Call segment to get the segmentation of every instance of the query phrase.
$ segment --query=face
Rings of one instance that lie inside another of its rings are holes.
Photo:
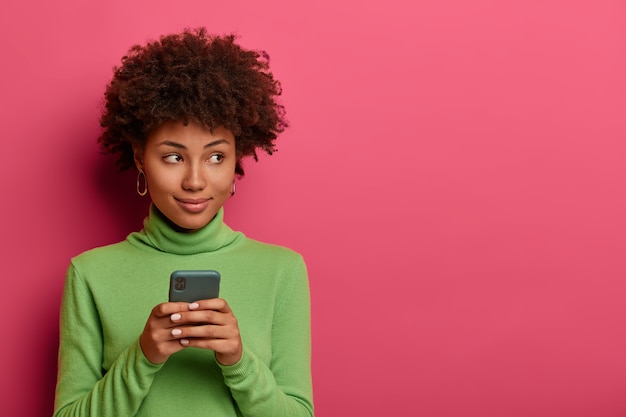
[[[186,231],[192,231],[202,228],[210,222],[231,194],[235,173],[236,158],[235,139],[231,131],[221,127],[212,130],[192,123],[186,126],[179,122],[167,122],[162,125],[149,136],[143,149],[135,149],[135,162],[138,169],[144,170],[152,202],[175,225]]]

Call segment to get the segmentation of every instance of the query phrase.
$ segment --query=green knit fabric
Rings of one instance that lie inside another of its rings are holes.
[[[54,416],[97,417],[170,417],[178,415],[209,416],[282,417],[313,416],[313,409],[310,364],[310,303],[306,268],[301,256],[289,249],[252,240],[223,224],[223,210],[204,228],[193,233],[178,233],[153,206],[142,231],[130,234],[125,241],[88,251],[74,258],[68,270],[61,309],[59,367]],[[242,359],[233,366],[222,366],[216,362],[213,352],[194,348],[187,348],[173,355],[162,365],[151,364],[144,356],[139,344],[139,337],[153,306],[167,300],[170,272],[179,269],[215,269],[221,273],[220,296],[227,300],[238,320],[244,347]]]

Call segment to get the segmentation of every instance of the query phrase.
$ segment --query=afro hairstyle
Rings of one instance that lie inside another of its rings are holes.
[[[133,45],[121,61],[121,65],[114,68],[114,74],[105,91],[105,107],[99,120],[103,131],[98,140],[104,152],[115,155],[119,170],[134,168],[133,146],[143,147],[150,133],[166,121],[181,121],[185,124],[194,123],[211,128],[222,126],[234,134],[237,154],[236,175],[243,176],[242,158],[252,155],[256,161],[258,148],[271,155],[276,150],[274,140],[288,125],[283,106],[276,101],[282,91],[280,84],[269,70],[269,55],[264,51],[246,50],[236,44],[234,34],[221,36],[208,34],[205,28],[185,29],[182,33],[165,35],[144,45]]]

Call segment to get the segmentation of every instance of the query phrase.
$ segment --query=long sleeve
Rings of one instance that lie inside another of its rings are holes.
[[[176,415],[235,417],[311,417],[313,413],[311,370],[310,304],[307,272],[302,257],[289,249],[252,240],[226,226],[219,216],[204,228],[193,233],[178,233],[159,215],[151,213],[142,232],[132,233],[125,241],[89,250],[73,258],[67,276],[61,309],[59,368],[54,417],[169,417]],[[162,365],[153,365],[143,355],[138,340],[151,309],[167,300],[170,273],[178,269],[215,269],[221,273],[220,294],[229,304],[238,320],[244,347],[242,359],[231,367],[220,367],[211,350],[193,348],[179,350]]]
[[[162,366],[150,363],[143,354],[139,345],[138,339],[119,355],[107,372],[103,371],[103,334],[98,312],[93,297],[73,265],[68,269],[61,308],[59,366],[54,417],[82,417],[134,416],[149,391],[155,375]]]
[[[245,339],[243,356],[237,364],[230,366],[220,366],[225,381],[243,417],[261,417],[265,416],[280,417],[313,417],[312,387],[310,363],[311,357],[310,315],[310,298],[306,268],[301,257],[298,257],[291,276],[278,296],[272,327],[272,359],[269,367],[245,347]]]

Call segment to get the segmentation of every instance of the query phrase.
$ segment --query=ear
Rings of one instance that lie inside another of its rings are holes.
[[[133,144],[132,147],[134,156],[134,160],[136,168],[140,171],[144,170],[143,159],[143,149],[141,145],[137,144]]]

